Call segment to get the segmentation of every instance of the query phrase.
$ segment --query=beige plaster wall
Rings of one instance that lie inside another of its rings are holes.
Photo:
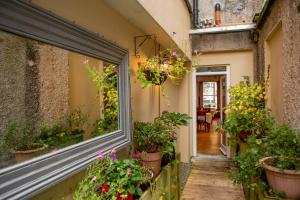
[[[253,79],[253,52],[249,50],[250,51],[243,51],[223,52],[203,53],[203,54],[196,56],[194,56],[193,60],[193,64],[196,65],[229,65],[230,67],[230,85],[234,85],[240,82],[239,81],[243,80],[243,76],[249,76],[252,81]]]
[[[81,54],[73,52],[69,52],[68,56],[69,68],[69,105],[71,112],[79,108],[84,114],[88,114],[88,120],[86,129],[88,133],[93,130],[93,125],[97,119],[101,118],[101,105],[100,98],[97,97],[96,89],[96,85],[89,76],[83,63],[87,58],[89,61],[89,65],[95,67],[98,71],[102,71],[103,62],[97,59],[91,58],[92,57],[87,57]]]
[[[175,42],[185,53],[187,57],[191,58],[191,45],[189,37],[189,32],[191,25],[190,15],[187,7],[184,0],[165,0],[161,1],[153,0],[137,0],[145,9],[166,32],[170,35],[174,32],[177,34],[172,38]]]
[[[277,124],[282,124],[283,122],[283,65],[283,40],[282,27],[281,22],[272,33],[271,33],[266,42],[266,66],[267,64],[266,70],[269,70],[269,74],[270,78],[269,80],[268,97],[267,105],[271,109],[274,116]]]
[[[133,121],[139,120],[140,121],[147,121],[151,120],[158,115],[158,105],[159,93],[157,88],[142,89],[136,78],[136,72],[138,59],[134,56],[134,36],[143,35],[143,32],[108,6],[103,0],[89,0],[88,3],[84,0],[78,0],[75,2],[72,0],[66,0],[62,1],[58,0],[33,0],[34,3],[76,24],[102,36],[107,40],[111,41],[124,48],[129,50],[129,61],[131,77],[131,95],[132,113]],[[146,59],[144,53],[149,54],[146,48],[142,48],[140,52],[141,56],[140,60]]]

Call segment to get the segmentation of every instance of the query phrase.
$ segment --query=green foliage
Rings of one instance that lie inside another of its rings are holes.
[[[259,179],[263,173],[263,169],[260,164],[259,161],[263,156],[263,152],[262,152],[257,148],[250,148],[244,153],[240,154],[233,159],[235,167],[231,169],[229,173],[229,177],[237,184],[242,184],[246,187],[252,189],[260,188],[264,188],[265,184],[261,181]]]
[[[282,125],[273,130],[263,139],[261,151],[263,151],[266,156],[271,156],[274,158],[271,163],[267,163],[273,166],[281,169],[300,170],[300,134],[294,131],[285,125]]]
[[[172,139],[171,137],[172,129],[167,125],[159,121],[154,121],[156,122],[135,122],[134,125],[134,133],[133,138],[134,142],[137,146],[137,150],[150,153],[159,151],[163,151],[167,148],[169,147],[169,141],[170,143]]]
[[[178,128],[180,126],[187,126],[189,125],[189,121],[191,118],[188,114],[175,112],[165,112],[158,118],[155,119],[158,120],[159,120],[167,124],[173,128]]]
[[[79,129],[72,130],[60,123],[56,123],[52,124],[42,124],[40,128],[40,139],[45,143],[51,148],[60,148],[64,147],[81,142],[83,138],[84,131]]]
[[[98,119],[94,124],[95,130],[91,134],[92,137],[94,137],[116,130],[118,126],[118,103],[117,80],[118,82],[117,75],[117,66],[111,64],[104,67],[102,73],[98,72],[95,68],[87,64],[86,68],[90,77],[91,77],[93,81],[96,85],[97,91],[97,95],[102,94],[103,100],[103,111],[102,109],[103,118]]]
[[[257,83],[250,85],[249,78],[245,77],[245,80],[236,85],[231,87],[229,91],[230,95],[230,102],[227,106],[226,112],[226,119],[222,127],[229,134],[230,144],[234,144],[242,140],[240,133],[245,132],[255,135],[257,138],[261,138],[266,135],[266,132],[273,128],[274,120],[271,116],[269,110],[265,109],[265,101],[266,97],[265,84],[262,85]]]
[[[23,120],[16,122],[12,123],[8,126],[4,132],[3,141],[3,145],[2,143],[1,148],[5,151],[12,151],[10,150],[19,151],[31,150],[42,147],[43,145],[39,139],[37,130],[32,121],[30,120]]]
[[[175,131],[180,126],[187,126],[189,123],[190,116],[186,114],[183,114],[175,112],[166,112],[161,116],[155,119],[154,122],[135,122],[133,139],[136,146],[138,150],[148,152],[156,152],[160,150],[165,154],[172,155],[176,146],[176,139],[177,139]]]
[[[159,52],[159,55],[154,56],[148,59],[144,62],[139,63],[139,67],[137,73],[137,79],[142,83],[142,87],[145,88],[155,85],[161,85],[163,80],[165,79],[165,76],[170,79],[173,83],[179,85],[184,75],[189,71],[185,65],[187,60],[174,49],[170,48],[163,51]]]
[[[146,168],[139,165],[137,161],[133,160],[116,160],[114,161],[107,157],[102,159],[98,159],[88,168],[86,177],[80,183],[78,188],[75,192],[73,196],[73,200],[80,200],[84,199],[95,200],[116,200],[118,193],[124,196],[126,196],[129,192],[135,196],[139,196],[143,193],[139,185],[150,182],[151,179],[149,169]],[[101,192],[101,187],[105,183],[108,187],[108,192]]]
[[[271,156],[273,158],[269,164],[280,169],[300,170],[300,135],[286,126],[284,125],[277,127],[274,125],[273,129],[270,129],[266,136],[258,140],[254,135],[248,138],[248,143],[250,144],[250,148],[244,153],[239,154],[238,156],[234,157],[234,163],[236,168],[233,168],[230,172],[230,176],[234,182],[239,184],[243,184],[249,188],[253,189],[258,188],[265,188],[265,183],[260,180],[262,175],[263,169],[259,160],[262,158]]]

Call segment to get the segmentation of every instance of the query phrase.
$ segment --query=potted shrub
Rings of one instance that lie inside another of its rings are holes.
[[[184,114],[176,112],[170,112],[164,111],[162,115],[154,120],[159,121],[169,126],[172,131],[171,130],[170,139],[170,144],[165,150],[162,159],[162,166],[164,166],[171,162],[173,160],[175,160],[175,150],[177,137],[176,130],[181,126],[187,126],[189,125],[189,121],[191,118],[188,114]]]
[[[143,183],[149,183],[151,180],[151,175],[150,170],[146,168],[139,165],[137,161],[133,159],[129,160],[128,159],[120,160],[116,159],[115,151],[111,151],[113,152],[106,156],[100,153],[98,158],[92,165],[88,167],[86,176],[79,184],[79,185],[73,196],[73,200],[91,199],[108,200],[106,199],[123,200],[132,200],[140,196],[143,192],[140,187]]]
[[[141,154],[141,161],[146,165],[150,167],[154,172],[155,176],[157,176],[161,169],[161,161],[164,149],[165,150],[174,144],[171,144],[171,136],[172,130],[169,126],[159,121],[152,122],[135,122],[134,127],[134,133],[133,138],[135,147]]]
[[[261,165],[265,169],[267,177],[268,183],[272,188],[276,192],[281,193],[285,193],[288,198],[299,199],[300,197],[300,135],[292,130],[286,126],[280,126],[271,132],[264,140],[263,146],[264,146],[265,157],[260,160]]]
[[[274,121],[270,114],[269,110],[265,108],[265,93],[265,84],[262,85],[257,83],[251,85],[248,77],[245,77],[245,80],[239,83],[238,85],[231,87],[229,91],[231,100],[227,107],[226,112],[226,119],[223,125],[224,130],[229,134],[229,141],[231,145],[240,144],[241,149],[247,142],[247,138],[251,135],[255,135],[257,139],[265,136],[267,131],[273,127]]]
[[[9,125],[6,129],[4,133],[2,148],[3,149],[7,151],[10,151],[15,154],[16,159],[17,163],[30,159],[38,155],[40,152],[48,147],[46,144],[42,143],[32,121],[26,120],[25,121],[21,121],[17,123],[13,123]]]

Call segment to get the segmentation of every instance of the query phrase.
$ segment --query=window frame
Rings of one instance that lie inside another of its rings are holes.
[[[0,199],[27,199],[84,169],[97,158],[97,153],[101,151],[105,153],[113,149],[121,149],[131,144],[131,128],[130,87],[128,59],[128,51],[110,42],[105,40],[97,35],[74,24],[56,15],[25,0],[11,0],[9,1],[0,1],[0,30],[8,32],[47,43],[52,45],[93,57],[118,65],[119,72],[118,81],[119,107],[119,130],[61,149],[9,167],[0,170]]]
[[[204,83],[214,83],[214,86],[213,95],[205,95],[203,91],[202,97],[203,95],[203,106],[205,109],[204,102],[204,97],[213,97],[215,101],[215,106],[211,108],[217,108],[217,95],[218,97],[216,90],[217,86],[217,82],[211,81],[205,81],[207,82],[203,82],[203,87],[202,85],[203,89],[204,92]]]

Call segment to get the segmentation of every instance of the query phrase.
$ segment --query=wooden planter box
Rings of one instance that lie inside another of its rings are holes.
[[[179,163],[175,164],[169,163],[171,164],[169,164],[163,168],[160,174],[152,185],[148,190],[146,190],[140,198],[140,200],[155,200],[162,199],[166,200],[170,199],[175,200],[179,200],[180,198],[180,189],[179,168]],[[178,160],[178,155],[177,158]]]

